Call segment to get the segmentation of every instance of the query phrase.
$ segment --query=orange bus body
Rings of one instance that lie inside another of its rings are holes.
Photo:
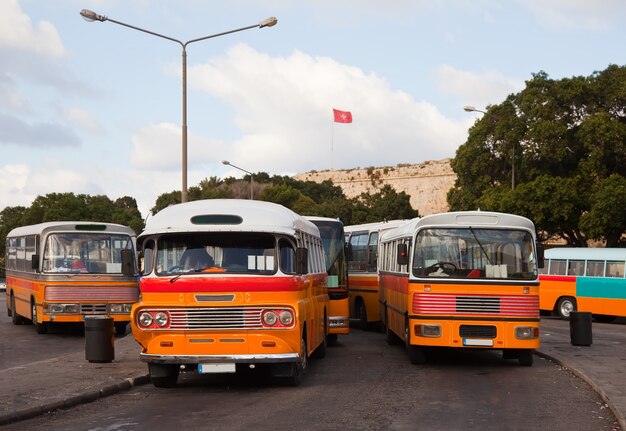
[[[385,308],[384,320],[389,342],[399,339],[405,343],[412,363],[423,363],[426,359],[426,348],[435,346],[442,347],[502,349],[505,357],[518,358],[522,365],[532,365],[532,353],[539,345],[539,301],[538,272],[533,262],[537,262],[534,227],[530,221],[521,217],[498,213],[474,212],[461,212],[429,216],[413,220],[402,226],[387,232],[381,238],[380,278]]]
[[[323,252],[319,231],[315,225],[280,205],[258,201],[215,199],[170,206],[149,219],[138,242],[144,253],[144,273],[140,281],[141,299],[132,310],[132,333],[142,348],[140,359],[147,363],[153,384],[161,388],[175,385],[180,371],[207,373],[232,373],[242,366],[251,368],[267,365],[274,376],[287,378],[291,383],[298,385],[310,355],[323,356],[328,328],[329,299]],[[185,270],[178,265],[178,256],[197,247],[210,255],[211,263],[205,267]],[[227,257],[241,251],[246,253],[242,266],[229,266]],[[295,260],[295,266],[292,270],[289,263]]]
[[[31,321],[39,333],[45,333],[50,323],[72,323],[83,322],[86,316],[104,315],[113,319],[116,331],[123,334],[129,321],[132,304],[137,301],[139,294],[137,276],[122,274],[122,265],[118,247],[110,245],[115,242],[127,249],[135,256],[135,233],[128,227],[106,223],[78,222],[49,222],[15,229],[7,235],[7,275],[6,282],[7,310],[15,325]],[[65,250],[65,255],[52,255],[45,246],[50,242],[60,243],[66,241],[72,244],[73,251]],[[71,254],[80,251],[87,266],[72,268],[72,263],[80,256]],[[96,253],[92,252],[95,243],[103,248]],[[60,266],[55,268],[50,265],[54,257]],[[107,261],[102,260],[102,250],[106,250]]]

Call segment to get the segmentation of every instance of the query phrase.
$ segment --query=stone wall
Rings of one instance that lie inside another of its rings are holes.
[[[352,198],[357,196],[364,192],[371,194],[376,193],[385,185],[389,184],[398,192],[406,192],[410,197],[411,206],[419,211],[420,216],[448,211],[447,193],[454,184],[456,176],[450,165],[450,159],[435,161],[428,161],[415,165],[401,164],[391,167],[372,167],[363,169],[359,168],[343,170],[336,170],[314,171],[296,175],[294,178],[301,181],[313,181],[319,183],[326,180],[330,180],[336,185],[340,186],[347,197]]]

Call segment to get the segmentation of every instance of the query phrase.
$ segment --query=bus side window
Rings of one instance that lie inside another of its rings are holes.
[[[280,268],[283,273],[288,274],[295,274],[295,251],[292,244],[288,240],[281,239],[279,242],[280,264]]]

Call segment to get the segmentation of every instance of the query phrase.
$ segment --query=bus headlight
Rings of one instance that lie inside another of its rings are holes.
[[[515,328],[515,337],[518,339],[535,339],[539,337],[539,330],[537,327],[519,326]]]
[[[291,326],[294,320],[294,316],[291,312],[287,310],[283,310],[280,314],[279,317],[280,323],[285,326]]]
[[[277,323],[278,319],[276,314],[275,312],[270,310],[271,311],[266,311],[263,315],[263,323],[264,323],[268,326],[273,326]]]
[[[57,303],[43,303],[43,314],[79,314],[80,310],[79,304],[75,304],[69,303],[71,304]]]
[[[162,327],[166,326],[168,324],[169,318],[166,312],[157,312],[154,318],[154,322],[155,322],[157,326]]]
[[[114,303],[116,304],[111,304],[109,305],[110,313],[119,314],[125,314],[130,313],[133,304],[131,303]]]
[[[415,336],[435,338],[441,337],[441,325],[433,324],[419,324],[414,326],[414,332]]]
[[[152,324],[153,320],[153,319],[152,315],[148,312],[143,311],[139,316],[138,323],[143,327],[148,327]]]

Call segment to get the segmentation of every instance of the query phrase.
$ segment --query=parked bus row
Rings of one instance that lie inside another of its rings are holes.
[[[122,333],[130,321],[133,335],[142,348],[139,359],[147,363],[154,386],[167,387],[175,385],[181,370],[208,373],[236,372],[241,367],[267,367],[272,374],[298,384],[311,356],[324,357],[326,341],[349,332],[347,274],[343,225],[339,220],[316,217],[304,218],[277,204],[243,200],[204,200],[168,207],[149,219],[144,230],[137,238],[131,229],[110,223],[52,222],[14,229],[7,237],[7,311],[15,324],[33,322],[40,333],[46,332],[50,323],[83,322],[88,316],[108,316],[114,319],[116,331]],[[137,249],[141,258],[141,272],[139,268]]]

